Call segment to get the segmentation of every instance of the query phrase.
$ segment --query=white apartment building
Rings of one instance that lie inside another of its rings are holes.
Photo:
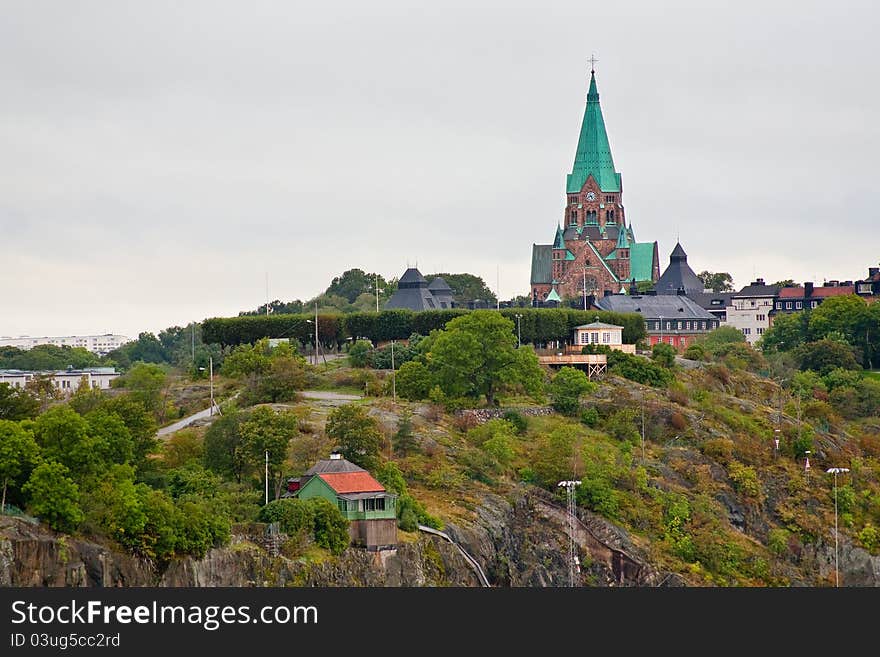
[[[726,307],[726,324],[741,330],[748,343],[753,346],[770,326],[770,312],[774,306],[774,301],[779,292],[779,286],[766,285],[763,278],[758,279],[731,296],[730,304]]]
[[[14,337],[0,336],[0,347],[8,346],[26,350],[35,346],[48,344],[59,346],[81,347],[102,356],[131,341],[127,336],[112,334],[101,334],[103,335],[63,336],[54,337],[48,336],[35,337],[25,336]]]
[[[71,369],[67,370],[49,371],[0,370],[0,384],[5,383],[15,388],[24,388],[31,380],[40,375],[50,377],[54,385],[64,397],[71,394],[78,390],[81,385],[86,385],[93,389],[108,390],[111,386],[111,382],[121,375],[112,367],[97,367],[78,370]]]

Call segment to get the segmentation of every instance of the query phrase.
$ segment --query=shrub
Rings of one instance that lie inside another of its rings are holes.
[[[700,342],[694,342],[688,346],[683,355],[686,359],[702,361],[708,360],[708,354],[706,349]]]
[[[762,497],[762,488],[756,472],[754,468],[750,466],[746,466],[736,460],[732,460],[728,467],[728,473],[737,491],[743,495],[754,500],[760,501]]]
[[[701,450],[704,455],[718,460],[722,462],[727,462],[733,457],[734,444],[732,440],[728,438],[712,438],[704,441]]]
[[[677,381],[673,381],[669,387],[668,394],[670,401],[684,406],[688,405],[689,400],[687,388],[681,383]]]
[[[371,343],[365,340],[358,340],[349,348],[348,355],[349,362],[352,367],[363,368],[367,366],[370,353],[372,347]]]
[[[260,521],[268,523],[278,522],[280,530],[291,537],[302,537],[313,534],[315,520],[314,515],[315,511],[314,507],[303,500],[295,498],[285,498],[272,501],[260,508],[259,517]]]
[[[528,427],[525,417],[520,413],[514,410],[507,410],[502,414],[502,419],[508,422],[515,427],[516,433],[523,436],[526,432]]]
[[[665,342],[653,345],[652,352],[652,359],[661,366],[668,368],[674,367],[676,352],[675,348]]]
[[[592,407],[585,409],[581,412],[581,416],[580,418],[582,423],[591,428],[596,427],[599,421],[599,413],[595,407]]]
[[[604,422],[604,428],[607,433],[618,440],[624,441],[637,442],[640,438],[640,434],[636,424],[637,410],[629,408],[622,408],[609,415]]]
[[[645,385],[660,387],[668,385],[673,376],[669,369],[662,367],[651,361],[641,357],[628,354],[616,350],[608,355],[608,365],[611,371],[616,374]]]
[[[811,370],[817,372],[821,375],[825,375],[838,368],[849,370],[860,370],[861,366],[856,359],[852,347],[846,343],[826,338],[815,342],[811,342],[800,346],[795,350],[795,356],[799,360],[801,370]]]
[[[789,551],[789,540],[790,534],[785,528],[774,528],[769,531],[768,536],[768,549],[774,554],[779,557],[783,556]]]
[[[403,398],[414,401],[421,400],[427,398],[431,392],[433,384],[433,379],[431,374],[427,367],[422,363],[418,361],[409,361],[401,366],[396,375],[396,384],[397,394]]]
[[[870,522],[859,532],[858,537],[859,541],[863,547],[871,553],[875,553],[880,545],[880,532]]]
[[[687,428],[688,424],[687,418],[682,414],[676,411],[671,414],[669,420],[670,426],[671,426],[678,431],[682,431]]]
[[[585,373],[581,370],[567,366],[561,368],[554,377],[550,385],[550,395],[553,408],[564,415],[575,416],[580,408],[580,395],[597,390],[597,385],[589,381]]]
[[[29,508],[32,513],[44,521],[51,527],[59,531],[73,532],[83,519],[83,514],[78,502],[79,488],[69,476],[70,471],[62,464],[52,461],[47,461],[36,467],[22,488],[22,492],[30,499]]]
[[[348,547],[350,540],[348,529],[349,522],[342,514],[338,507],[326,499],[318,497],[308,499],[314,519],[313,531],[316,544],[327,549],[333,554],[338,556]]]

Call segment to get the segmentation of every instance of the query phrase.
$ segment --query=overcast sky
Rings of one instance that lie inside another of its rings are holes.
[[[131,335],[255,307],[264,302],[267,273],[271,299],[308,299],[322,291],[332,277],[353,266],[398,277],[410,263],[427,273],[439,270],[480,274],[504,298],[528,293],[531,244],[550,242],[564,207],[565,174],[571,169],[588,84],[589,56],[596,53],[598,87],[616,166],[623,176],[626,215],[640,241],[659,241],[662,270],[679,234],[694,270],[730,271],[738,288],[757,276],[817,281],[863,277],[880,259],[878,165],[880,112],[878,4],[870,1],[724,2],[365,2],[77,1],[1,0],[0,30],[0,335],[112,332]]]

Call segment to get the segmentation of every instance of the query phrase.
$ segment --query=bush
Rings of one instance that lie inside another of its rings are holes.
[[[652,349],[652,359],[660,365],[666,368],[673,368],[675,364],[676,349],[667,343],[656,343]]]
[[[52,461],[47,461],[36,467],[22,488],[22,492],[29,498],[29,509],[31,513],[47,523],[51,527],[59,531],[70,532],[74,531],[83,519],[83,513],[78,503],[79,495],[79,488],[69,476],[70,471],[62,464]]]
[[[523,436],[526,432],[528,427],[525,417],[520,413],[514,410],[507,410],[502,414],[502,419],[508,422],[515,427],[516,433]]]
[[[348,531],[349,522],[342,514],[338,507],[326,499],[318,497],[307,500],[313,515],[313,530],[316,544],[327,549],[333,554],[338,556],[350,545],[350,537]]]
[[[821,375],[825,375],[838,368],[849,370],[860,370],[861,366],[858,362],[851,346],[828,338],[802,345],[795,350],[795,356],[799,360],[801,370],[813,370]]]
[[[784,556],[789,550],[789,542],[790,534],[785,528],[774,528],[769,531],[768,536],[768,547],[771,552],[777,556],[780,557]]]
[[[314,534],[315,508],[306,501],[295,498],[285,498],[272,501],[261,507],[259,514],[259,520],[267,523],[278,522],[281,531],[291,537],[302,537]]]
[[[746,497],[756,501],[760,501],[762,497],[762,488],[756,472],[754,468],[750,466],[746,466],[736,460],[732,460],[728,467],[728,473],[737,491]]]
[[[730,438],[712,438],[704,441],[701,450],[705,456],[721,461],[723,463],[728,461],[733,457],[734,443]]]
[[[668,394],[670,401],[686,407],[689,402],[688,392],[686,387],[681,383],[677,381],[673,381],[669,387]]]
[[[687,347],[683,355],[684,358],[692,360],[703,361],[708,360],[708,353],[705,347],[700,342],[694,342]]]
[[[363,368],[367,366],[369,354],[372,346],[367,340],[357,340],[349,349],[348,354],[349,362],[352,367]]]
[[[551,381],[549,394],[551,398],[551,403],[554,409],[565,415],[573,416],[577,414],[580,407],[580,395],[597,390],[597,385],[589,381],[585,373],[578,369],[566,366],[561,368]]]
[[[870,522],[859,532],[858,537],[859,541],[866,550],[872,554],[876,552],[880,546],[880,532]]]
[[[624,353],[620,351],[614,351],[608,355],[608,366],[612,372],[630,380],[646,385],[661,387],[668,385],[672,381],[673,376],[670,370],[644,358]]]
[[[422,363],[418,361],[409,361],[401,366],[396,375],[396,386],[397,394],[403,398],[413,401],[417,401],[427,398],[431,392],[433,385],[433,379],[431,374],[427,367]]]
[[[580,419],[583,424],[589,427],[594,428],[598,424],[599,420],[599,414],[595,406],[582,410]]]
[[[687,428],[688,424],[687,418],[682,414],[676,411],[671,414],[669,420],[669,425],[678,431],[682,431]]]

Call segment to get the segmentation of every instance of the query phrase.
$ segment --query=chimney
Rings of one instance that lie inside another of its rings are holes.
[[[757,278],[753,285],[761,285],[761,286],[765,285],[765,282],[763,278]]]
[[[839,281],[835,280],[831,280],[826,282],[827,287],[839,287]]]
[[[684,287],[680,286],[681,287],[678,287],[676,291],[676,295],[681,296],[682,296],[686,295],[686,291]]]
[[[813,293],[813,283],[811,282],[805,282],[804,285],[804,297],[807,298],[811,297]]]
[[[853,282],[849,280],[848,280],[840,283],[840,286],[843,287],[851,287],[853,284]]]

